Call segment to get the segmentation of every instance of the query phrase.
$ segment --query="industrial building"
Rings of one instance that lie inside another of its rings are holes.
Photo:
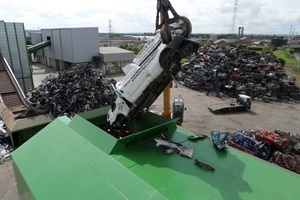
[[[72,64],[76,63],[93,62],[99,55],[99,43],[98,28],[94,27],[88,28],[72,28],[50,29],[41,29],[41,34],[32,34],[31,38],[33,45],[39,44],[45,41],[51,41],[51,45],[41,49],[37,50],[35,54],[36,61],[45,65],[49,67],[53,67],[57,70],[61,70],[69,68]]]
[[[32,76],[30,68],[30,62],[28,58],[25,33],[24,24],[22,23],[8,22],[0,21],[0,51],[3,56],[6,60],[15,76],[20,86],[24,92],[28,91],[29,89],[33,87],[33,83]]]
[[[99,48],[101,61],[102,61],[100,65],[103,70],[105,74],[110,74],[121,73],[122,71],[122,67],[123,67],[134,59],[134,53],[131,51],[130,51],[116,47],[101,47]]]
[[[98,28],[93,27],[89,28],[72,28],[50,29],[41,29],[41,33],[34,33],[30,35],[33,46],[37,46],[37,51],[31,51],[35,54],[32,56],[34,61],[49,67],[55,68],[57,70],[61,70],[69,68],[72,64],[79,63],[93,63],[95,67],[99,67],[103,70],[105,74],[113,74],[122,72],[122,67],[133,60],[134,56],[134,52],[115,47],[99,47],[99,39]],[[46,43],[47,41],[51,41],[51,43]]]
[[[4,119],[7,129],[11,136],[13,146],[18,147],[33,135],[27,132],[27,128],[39,127],[37,131],[52,120],[48,115],[39,115],[39,117],[20,119],[15,118],[25,110],[29,104],[25,99],[25,93],[33,87],[33,79],[32,75],[31,62],[36,62],[57,70],[62,70],[67,69],[74,64],[81,63],[92,63],[95,67],[99,67],[107,74],[122,73],[122,67],[133,60],[134,56],[133,52],[115,47],[99,47],[99,41],[98,28],[93,27],[87,28],[71,28],[49,29],[43,29],[39,32],[34,32],[28,35],[33,45],[27,47],[24,26],[22,23],[6,23],[1,21],[0,26],[2,26],[0,38],[1,56],[1,72],[0,76],[1,80],[0,95],[0,114]],[[31,123],[24,123],[27,121],[31,121]]]
[[[99,67],[107,74],[118,73],[122,72],[122,67],[134,58],[133,52],[114,47],[103,47],[99,48],[99,41],[98,28],[93,27],[83,28],[71,28],[41,29],[41,31],[28,34],[32,43],[31,47],[26,45],[27,40],[23,23],[17,23],[0,21],[0,28],[1,66],[0,68],[1,72],[0,77],[1,81],[0,94],[0,114],[11,136],[13,146],[18,147],[33,135],[28,133],[28,128],[32,129],[35,126],[37,131],[52,120],[48,115],[39,115],[39,117],[19,119],[16,116],[25,111],[30,104],[26,101],[24,94],[28,92],[33,86],[33,80],[31,67],[32,62],[37,62],[54,69],[59,70],[67,69],[74,64],[79,63],[92,63],[94,66]]]

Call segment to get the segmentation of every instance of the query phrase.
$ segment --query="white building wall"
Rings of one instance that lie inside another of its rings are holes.
[[[62,50],[62,54],[63,60],[69,62],[74,63],[75,58],[74,60],[73,45],[72,34],[71,29],[62,29],[61,31],[61,35],[62,41],[61,39]]]
[[[33,45],[37,44],[42,42],[42,38],[41,33],[34,33],[30,34],[31,41]]]
[[[44,51],[45,56],[51,58],[55,57],[54,56],[53,51],[53,46],[55,42],[55,41],[52,40],[52,38],[53,38],[51,29],[44,29],[46,30],[41,30],[42,34],[42,41],[47,41],[47,37],[50,37],[51,39],[51,44],[50,46],[43,49]]]
[[[92,61],[93,56],[99,56],[99,37],[98,28],[78,28],[76,29],[72,29],[73,50],[74,54],[74,61],[75,63]]]
[[[60,32],[60,30],[56,29],[54,30],[52,30],[51,44],[52,48],[51,47],[52,52],[51,53],[53,58],[60,60],[63,60],[62,45],[61,40],[62,40]]]
[[[42,35],[43,41],[47,41],[47,37],[51,37],[51,46],[45,48],[45,56],[47,57],[65,61],[72,63],[92,62],[93,56],[99,56],[99,41],[98,28],[92,28],[75,28],[53,29],[42,29]]]

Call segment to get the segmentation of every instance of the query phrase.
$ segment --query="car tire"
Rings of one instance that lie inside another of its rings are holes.
[[[181,16],[180,15],[179,20],[183,21],[183,22],[185,25],[185,31],[183,35],[182,36],[186,38],[189,38],[192,31],[192,25],[190,21],[187,17],[183,16]]]

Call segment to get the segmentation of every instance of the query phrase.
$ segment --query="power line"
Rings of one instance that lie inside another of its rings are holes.
[[[110,42],[110,46],[112,46],[112,21],[113,20],[109,19],[109,27],[108,25],[109,29],[109,34]]]
[[[236,24],[237,12],[238,4],[238,0],[234,0],[234,11],[230,27],[229,33],[231,34],[235,34],[236,32]]]

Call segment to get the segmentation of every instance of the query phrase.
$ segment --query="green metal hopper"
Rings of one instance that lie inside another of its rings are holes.
[[[299,185],[300,181],[299,175],[230,147],[224,152],[216,150],[209,139],[193,141],[187,139],[193,133],[175,124],[175,122],[152,113],[145,113],[130,124],[130,128],[135,133],[121,139],[117,139],[97,127],[106,123],[107,108],[104,108],[77,115],[72,119],[65,117],[57,118],[16,150],[12,153],[13,163],[20,199],[65,199],[195,199],[226,199],[230,200],[241,199],[286,199],[298,199],[300,195]],[[193,159],[183,157],[175,153],[169,154],[164,154],[157,148],[154,139],[163,133],[168,136],[171,141],[177,142],[187,147],[194,149]],[[194,164],[194,158],[214,167],[214,172],[206,170]]]

